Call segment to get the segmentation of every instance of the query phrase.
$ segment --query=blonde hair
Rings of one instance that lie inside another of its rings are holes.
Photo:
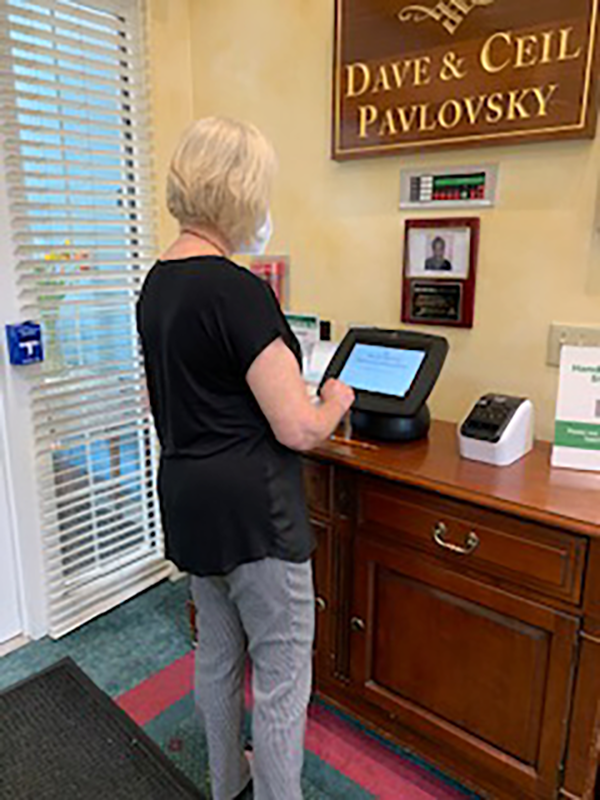
[[[271,187],[276,164],[275,154],[272,146],[256,127],[251,124],[213,117],[196,121],[184,134],[172,158],[167,181],[167,204],[170,212],[179,222],[182,227],[189,226],[212,229],[225,239],[233,251],[249,244],[266,219],[268,213]]]

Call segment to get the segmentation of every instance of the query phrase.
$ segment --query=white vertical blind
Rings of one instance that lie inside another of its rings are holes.
[[[8,186],[18,285],[23,315],[42,322],[46,352],[46,363],[33,372],[31,386],[49,606],[50,634],[56,638],[163,577],[166,571],[154,483],[156,451],[152,424],[144,398],[144,380],[133,311],[143,278],[156,253],[149,110],[145,68],[145,34],[143,14],[136,0],[0,0],[0,131]]]

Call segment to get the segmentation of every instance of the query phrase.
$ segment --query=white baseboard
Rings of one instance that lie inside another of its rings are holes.
[[[171,572],[169,576],[169,580],[173,582],[178,582],[184,578],[188,577],[187,573],[181,572],[173,563],[171,566]]]
[[[9,654],[30,643],[30,639],[26,636],[20,635],[6,642],[0,644],[0,658]]]

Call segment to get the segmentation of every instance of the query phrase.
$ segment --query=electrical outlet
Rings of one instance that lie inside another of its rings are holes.
[[[600,347],[600,326],[585,326],[562,324],[551,324],[548,345],[547,362],[548,366],[556,367],[560,366],[561,352],[563,345],[595,347]]]

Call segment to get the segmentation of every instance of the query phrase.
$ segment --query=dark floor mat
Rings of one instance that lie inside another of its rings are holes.
[[[160,750],[69,658],[47,670],[0,694],[0,799],[5,800],[150,800],[185,800],[205,797],[170,762]]]

